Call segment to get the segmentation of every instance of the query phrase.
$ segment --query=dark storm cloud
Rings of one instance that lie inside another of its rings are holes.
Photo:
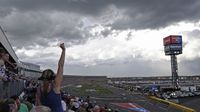
[[[51,12],[47,12],[41,11],[35,12],[31,11],[27,12],[20,12],[16,9],[15,11],[6,17],[2,18],[0,18],[0,22],[5,31],[8,36],[9,40],[11,40],[11,43],[18,48],[25,46],[33,45],[38,44],[42,46],[48,46],[49,41],[50,42],[55,42],[55,40],[65,41],[68,45],[74,44],[78,44],[83,43],[86,39],[87,32],[82,32],[84,31],[77,28],[75,27],[79,25],[79,21],[80,21],[78,17],[73,17],[69,15],[69,19],[67,16],[63,17],[62,18],[62,14],[57,14],[55,11],[54,14],[55,14],[52,18]]]
[[[66,11],[83,15],[95,17],[102,14],[107,10],[108,6],[113,5],[119,10],[124,10],[126,11],[122,14],[126,17],[116,20],[113,24],[109,24],[114,27],[112,28],[120,29],[135,28],[133,29],[153,28],[157,28],[164,27],[171,24],[181,21],[194,21],[199,20],[200,16],[200,1],[198,0],[143,0],[61,0],[57,1],[53,0],[33,0],[35,1],[25,0],[16,1],[14,0],[1,0],[0,6],[3,7],[10,7],[15,8],[21,11],[40,11],[38,10],[50,11],[54,10],[55,11]]]
[[[87,30],[83,30],[77,29],[82,27],[81,18],[86,17],[90,17],[101,21],[101,17],[103,16],[105,20],[103,20],[102,24],[109,26],[114,29],[134,29],[157,28],[164,27],[171,24],[181,21],[192,21],[199,20],[200,14],[200,1],[196,0],[166,0],[162,1],[158,0],[117,0],[58,0],[21,0],[17,1],[13,0],[0,0],[0,23],[7,32],[8,36],[13,44],[18,48],[32,44],[38,43],[43,46],[47,46],[49,41],[53,41],[56,39],[66,41],[68,45],[84,43],[88,39],[89,35]],[[102,32],[102,36],[107,36],[112,30],[106,30]],[[105,13],[107,10],[114,10],[109,12],[109,14]],[[55,14],[54,18],[50,18],[51,14]],[[119,13],[112,15],[115,11],[119,11]],[[56,15],[56,13],[64,13],[61,15]],[[116,20],[116,16],[122,16]],[[110,6],[115,7],[114,9],[110,8]],[[63,15],[67,16],[63,19]],[[111,22],[105,23],[108,21],[113,21]]]
[[[184,21],[195,21],[200,19],[200,12],[197,10],[200,10],[200,1],[196,0],[185,1],[181,0],[166,0],[162,1],[158,0],[149,0],[151,1],[143,0],[139,0],[141,1],[134,2],[124,3],[125,4],[121,3],[123,5],[119,5],[120,8],[124,8],[127,10],[124,15],[126,15],[129,17],[127,18],[123,18],[116,21],[113,25],[114,28],[122,29],[127,28],[134,28],[139,29],[148,28],[152,29],[153,28],[158,28],[165,27],[165,26],[173,24],[177,22]]]
[[[44,16],[39,13],[22,13],[16,12],[16,14],[12,14],[12,15],[4,19],[0,20],[1,22],[1,24],[6,32],[6,33],[8,36],[9,40],[11,40],[11,44],[12,42],[15,46],[20,47],[30,45],[34,43],[35,42],[43,42],[44,38],[42,39],[38,38],[41,36],[45,37],[44,36],[45,34],[48,30],[50,28],[51,22],[48,18],[48,16]]]
[[[96,14],[100,12],[101,12],[102,9],[105,9],[103,8],[111,3],[111,1],[97,0],[58,0],[60,1],[54,0],[33,0],[35,1],[29,0],[21,0],[17,1],[13,0],[1,0],[1,6],[4,7],[12,7],[20,10],[23,11],[31,10],[31,11],[35,10],[33,11],[43,10],[47,11],[51,10],[62,11],[67,11],[65,10],[72,12],[88,14]]]

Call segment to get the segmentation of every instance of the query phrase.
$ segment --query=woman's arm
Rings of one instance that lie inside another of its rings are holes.
[[[65,47],[63,42],[61,45],[60,43],[60,49],[61,47],[62,51],[58,64],[58,67],[56,76],[55,81],[54,90],[56,93],[60,93],[61,85],[63,78],[63,71],[65,60]]]

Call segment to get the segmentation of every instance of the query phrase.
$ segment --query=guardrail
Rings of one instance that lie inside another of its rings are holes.
[[[165,100],[158,98],[154,96],[150,96],[147,98],[149,98],[156,101],[163,103],[178,109],[184,112],[195,112],[197,111],[193,109],[182,105],[178,104]]]

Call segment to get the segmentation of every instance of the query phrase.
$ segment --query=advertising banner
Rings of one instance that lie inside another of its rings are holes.
[[[180,35],[171,35],[167,37],[166,36],[163,40],[164,44],[164,46],[172,44],[182,44],[182,36]]]
[[[169,36],[164,38],[163,41],[164,47],[165,55],[175,55],[182,54],[182,36],[180,35],[171,35]]]
[[[170,44],[172,45],[168,45],[164,47],[165,52],[174,51],[182,51],[182,44]]]

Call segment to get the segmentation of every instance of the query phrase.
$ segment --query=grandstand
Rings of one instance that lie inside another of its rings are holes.
[[[94,83],[106,84],[107,82],[107,77],[105,76],[78,76],[68,75],[64,75],[63,78],[64,82],[63,80],[63,85],[72,84],[82,84],[89,83],[93,83],[96,82]]]
[[[41,73],[40,66],[38,65],[33,64],[20,61],[12,47],[4,31],[0,25],[0,47],[4,49],[7,54],[8,52],[9,56],[9,61],[17,65],[17,69],[13,69],[9,70],[5,69],[6,73],[6,80],[1,80],[0,78],[0,99],[5,98],[7,98],[14,95],[19,95],[22,91],[24,88],[24,81],[22,80],[26,77],[33,77],[37,78]],[[21,77],[22,79],[20,79]]]
[[[22,67],[18,69],[20,69],[20,74],[24,74],[25,76],[32,77],[39,77],[41,74],[40,66],[35,64],[24,62],[21,61],[21,63]]]
[[[4,49],[10,56],[10,60],[12,63],[16,63],[18,67],[18,74],[26,75],[29,76],[34,77],[38,77],[41,73],[40,66],[35,64],[24,62],[20,61],[12,47],[2,27],[0,25],[0,47],[3,48],[4,48]]]

